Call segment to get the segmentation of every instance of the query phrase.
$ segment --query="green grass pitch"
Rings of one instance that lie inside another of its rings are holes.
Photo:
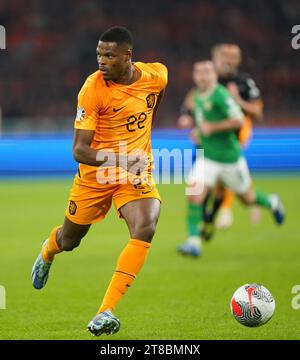
[[[64,253],[57,256],[46,288],[38,291],[32,288],[30,276],[31,268],[42,243],[53,226],[62,223],[71,180],[0,181],[1,240],[0,245],[0,284],[6,288],[7,298],[5,310],[0,310],[0,339],[176,339],[300,339],[300,310],[294,310],[291,305],[293,296],[291,290],[293,286],[300,283],[299,192],[299,176],[279,177],[256,177],[257,188],[277,192],[281,195],[287,210],[287,221],[283,227],[277,227],[267,211],[263,211],[263,220],[259,225],[251,226],[249,220],[249,211],[235,201],[235,223],[231,230],[219,231],[210,243],[205,244],[202,258],[192,259],[179,256],[174,249],[185,239],[185,208],[184,187],[180,185],[165,185],[159,187],[163,200],[161,217],[147,262],[131,288],[118,306],[115,313],[121,319],[121,329],[119,333],[110,337],[95,338],[86,332],[86,326],[97,310],[113,272],[118,255],[129,239],[125,222],[118,219],[113,208],[104,221],[93,226],[79,248],[70,253]],[[230,312],[229,303],[234,290],[248,281],[261,283],[271,291],[277,303],[274,316],[269,323],[259,328],[248,328],[238,324]]]

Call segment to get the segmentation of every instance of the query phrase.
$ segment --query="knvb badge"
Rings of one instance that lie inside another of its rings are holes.
[[[6,31],[4,26],[0,25],[0,50],[2,50],[6,49]]]

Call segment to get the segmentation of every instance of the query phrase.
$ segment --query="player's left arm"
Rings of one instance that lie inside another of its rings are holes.
[[[161,63],[152,63],[152,69],[156,72],[157,78],[155,82],[155,86],[159,92],[159,94],[155,105],[153,110],[152,123],[152,127],[153,125],[155,117],[156,119],[157,112],[163,98],[167,84],[168,80],[168,70],[166,66]]]
[[[158,108],[159,107],[164,95],[165,91],[165,89],[163,89],[159,94],[153,111],[152,124],[153,127],[154,118],[155,120],[156,116]]]
[[[260,91],[253,80],[249,78],[247,81],[247,86],[248,100],[243,99],[240,95],[239,89],[236,84],[232,82],[227,85],[227,89],[228,89],[231,95],[239,105],[246,114],[250,116],[253,120],[258,121],[263,121],[263,102],[260,96]]]

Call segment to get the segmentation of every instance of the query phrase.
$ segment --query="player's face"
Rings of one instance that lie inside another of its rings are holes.
[[[131,50],[124,45],[119,45],[114,42],[105,42],[99,41],[98,45],[96,49],[97,59],[99,65],[99,69],[103,75],[104,80],[108,81],[111,80],[117,82],[125,74],[128,69],[130,65],[131,54]]]
[[[203,62],[198,62],[194,64],[193,73],[193,79],[196,85],[199,89],[201,91],[205,91],[212,87],[217,81],[217,76],[215,68],[212,62],[210,61],[205,61]]]
[[[241,54],[240,49],[238,46],[234,45],[224,45],[216,51],[213,57],[213,61],[215,65],[217,72],[220,76],[228,76],[234,74],[240,64],[241,58]]]

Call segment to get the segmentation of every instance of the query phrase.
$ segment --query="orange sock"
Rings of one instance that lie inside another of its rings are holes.
[[[224,199],[221,205],[221,209],[231,209],[233,205],[234,195],[234,194],[231,190],[227,189],[225,189]]]
[[[55,254],[62,252],[62,251],[56,241],[57,233],[57,231],[61,228],[61,224],[53,229],[52,230],[49,237],[46,242],[42,249],[42,257],[45,262],[52,262],[54,259]]]
[[[150,244],[144,241],[136,239],[131,239],[120,255],[117,264],[116,270],[114,274],[107,290],[100,308],[99,307],[98,313],[102,312],[108,309],[113,311],[116,305],[126,292],[139,272],[145,262]]]

